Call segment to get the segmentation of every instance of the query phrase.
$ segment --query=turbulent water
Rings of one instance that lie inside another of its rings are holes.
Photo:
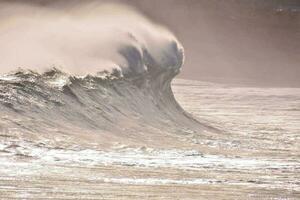
[[[135,9],[124,6],[103,5],[98,2],[86,3],[82,1],[75,6],[58,8],[6,2],[1,3],[0,9],[3,14],[0,25],[0,199],[178,199],[300,199],[300,151],[299,147],[300,115],[300,90],[296,88],[266,88],[240,87],[184,80],[172,80],[180,71],[184,61],[184,48],[171,32],[147,19]]]
[[[2,199],[131,199],[298,199],[300,195],[300,149],[299,145],[300,117],[300,88],[266,88],[242,87],[176,79],[172,87],[179,105],[173,95],[170,82],[177,71],[169,70],[154,71],[138,77],[121,77],[117,74],[109,74],[102,73],[95,76],[77,77],[54,69],[43,74],[21,70],[0,77],[0,161],[0,195]]]

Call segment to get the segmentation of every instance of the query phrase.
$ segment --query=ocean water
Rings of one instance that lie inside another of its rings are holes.
[[[162,200],[231,199],[300,199],[300,155],[299,142],[300,120],[300,88],[259,88],[176,79],[185,60],[184,48],[170,31],[150,21],[133,9],[119,5],[81,4],[75,7],[60,5],[63,10],[48,7],[0,3],[4,14],[0,24],[0,172],[0,199],[104,199],[125,200],[158,199]]]
[[[101,79],[71,79],[57,72],[54,77],[41,77],[30,74],[18,74],[1,78],[1,91],[0,180],[0,199],[7,199],[300,199],[300,88],[266,88],[237,86],[179,79],[175,79],[171,85],[177,102],[156,93],[149,94],[150,89],[136,88],[131,83],[110,81],[111,85]]]

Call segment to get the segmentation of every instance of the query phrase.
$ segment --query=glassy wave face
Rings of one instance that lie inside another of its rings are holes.
[[[41,74],[31,71],[19,71],[0,77],[1,127],[3,131],[19,133],[24,137],[33,137],[41,141],[68,137],[73,138],[76,144],[79,138],[86,140],[96,137],[102,137],[96,142],[106,146],[116,141],[120,141],[137,144],[158,145],[164,140],[168,140],[179,135],[184,134],[182,130],[190,131],[194,130],[215,130],[201,124],[195,120],[181,108],[174,98],[170,84],[171,80],[177,71],[172,69],[152,71],[143,75],[123,78],[119,73],[100,73],[96,76],[89,75],[82,77],[71,76],[56,69]],[[62,138],[61,143],[68,144],[71,140]],[[169,138],[164,130],[175,133]]]

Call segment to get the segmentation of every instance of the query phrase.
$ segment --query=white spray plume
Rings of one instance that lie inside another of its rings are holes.
[[[182,48],[173,35],[169,31],[162,27],[151,22],[133,8],[122,5],[93,3],[85,4],[81,4],[74,7],[62,9],[57,9],[31,5],[0,3],[0,47],[0,73],[4,73],[21,68],[34,70],[42,72],[52,67],[60,68],[66,72],[79,75],[90,74],[105,70],[110,70],[114,68],[120,69],[124,72],[132,70],[136,73],[142,73],[147,70],[147,65],[144,61],[145,51],[150,55],[151,59],[155,61],[155,65],[159,65],[162,67],[175,67],[180,68],[183,60],[183,52]]]

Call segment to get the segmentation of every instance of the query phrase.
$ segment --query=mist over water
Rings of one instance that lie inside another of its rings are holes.
[[[185,66],[179,76],[182,78],[227,83],[248,83],[252,85],[267,86],[289,86],[300,87],[300,69],[299,65],[300,61],[300,0],[294,0],[189,0],[185,1],[177,0],[151,1],[139,1],[129,0],[128,3],[136,6],[147,15],[169,27],[176,35],[185,47],[186,59]]]
[[[1,3],[0,10],[2,14],[0,21],[0,52],[1,56],[0,65],[0,69],[1,73],[6,73],[19,68],[34,70],[41,72],[54,67],[59,68],[64,71],[73,74],[81,75],[92,74],[105,70],[117,69],[125,73],[135,73],[139,74],[147,71],[147,66],[151,60],[161,67],[173,65],[177,65],[181,66],[182,58],[177,59],[177,52],[179,48],[182,48],[175,38],[167,29],[153,23],[133,8],[124,5],[116,4],[106,4],[94,2],[82,2],[63,10],[55,9],[48,7],[18,3]]]

